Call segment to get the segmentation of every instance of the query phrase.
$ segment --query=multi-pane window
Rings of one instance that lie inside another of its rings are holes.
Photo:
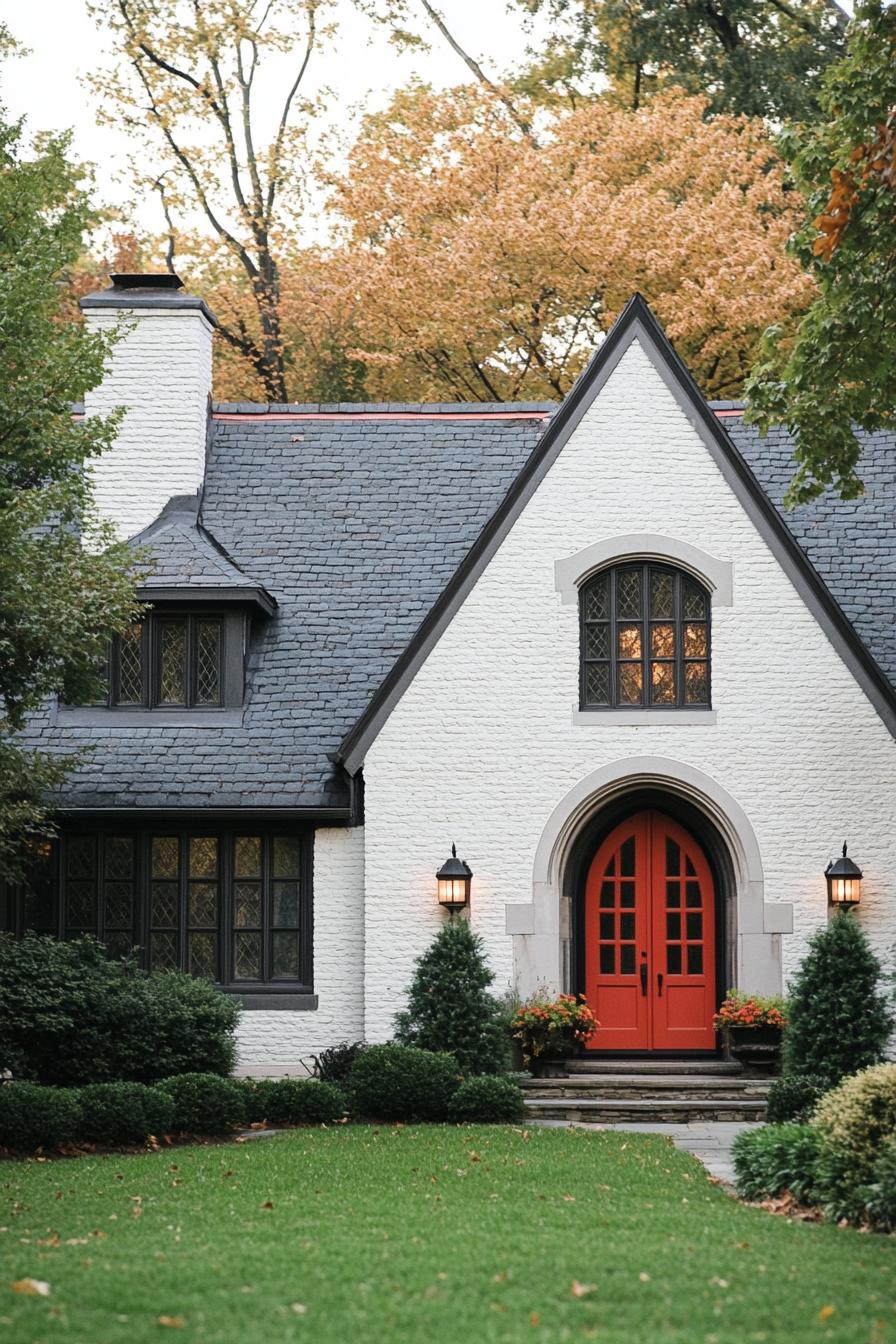
[[[689,575],[666,566],[645,563],[624,565],[598,573],[583,586],[580,598],[581,644],[581,703],[583,708],[641,707],[646,708],[704,707],[710,706],[710,606],[707,591]]]
[[[73,937],[89,932],[104,941],[117,956],[138,946],[142,964],[152,970],[182,969],[220,984],[246,989],[256,986],[311,987],[310,845],[304,836],[246,831],[215,833],[158,830],[150,833],[71,832],[39,851],[29,883],[22,888],[14,913],[14,927]]]
[[[171,615],[153,612],[125,633],[113,639],[110,651],[107,703],[119,707],[219,707],[223,700],[223,623],[221,617],[204,614]]]

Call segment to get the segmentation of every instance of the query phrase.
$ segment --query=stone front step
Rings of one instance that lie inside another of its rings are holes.
[[[533,1120],[554,1120],[612,1124],[641,1123],[687,1124],[704,1121],[739,1122],[761,1122],[765,1117],[765,1101],[761,1099],[720,1099],[707,1097],[700,1099],[650,1098],[562,1098],[533,1097],[526,1095],[526,1114]]]
[[[577,1074],[676,1075],[696,1074],[703,1076],[711,1075],[738,1076],[745,1072],[739,1062],[710,1057],[699,1057],[675,1059],[667,1059],[654,1057],[630,1058],[620,1056],[608,1057],[595,1057],[584,1055],[567,1060],[564,1065],[564,1072]]]
[[[667,1100],[698,1101],[708,1100],[727,1101],[755,1100],[765,1102],[770,1085],[769,1079],[719,1075],[654,1075],[607,1074],[603,1075],[576,1075],[528,1080],[523,1085],[527,1098],[593,1100],[628,1099],[663,1102]]]

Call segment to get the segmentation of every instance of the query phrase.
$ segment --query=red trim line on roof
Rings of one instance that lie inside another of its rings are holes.
[[[283,421],[324,420],[343,421],[438,420],[446,419],[471,420],[541,420],[549,418],[550,412],[447,412],[261,412],[257,413],[213,412],[213,420],[226,422],[239,421]]]

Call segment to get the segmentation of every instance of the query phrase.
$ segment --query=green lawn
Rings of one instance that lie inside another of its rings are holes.
[[[786,1220],[741,1206],[708,1181],[701,1166],[659,1138],[556,1130],[350,1127],[301,1132],[235,1145],[169,1150],[154,1155],[2,1164],[0,1343],[133,1344],[167,1339],[218,1344],[368,1344],[521,1341],[537,1344],[594,1339],[610,1344],[737,1344],[748,1341],[841,1341],[845,1344],[896,1344],[896,1240]],[[50,1283],[51,1297],[22,1296],[8,1286],[26,1276]]]

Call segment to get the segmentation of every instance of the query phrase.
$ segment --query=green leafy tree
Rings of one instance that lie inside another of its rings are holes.
[[[73,419],[71,405],[100,382],[109,341],[59,317],[68,270],[81,254],[90,213],[80,170],[69,161],[67,136],[44,136],[27,149],[21,122],[10,122],[0,107],[0,875],[15,879],[20,873],[24,845],[49,833],[46,795],[66,774],[66,762],[24,748],[18,736],[28,717],[54,692],[72,700],[90,700],[100,689],[100,667],[109,633],[123,628],[135,617],[131,556],[111,539],[92,513],[87,462],[113,444],[118,418]],[[0,29],[0,51],[10,52],[12,40]]]
[[[881,985],[881,966],[856,918],[848,913],[839,913],[810,939],[809,948],[788,995],[789,1016],[784,1038],[784,1065],[786,1074],[822,1076],[832,1085],[842,1078],[881,1061],[892,1027],[892,1015]]]
[[[764,431],[777,422],[786,425],[794,438],[797,469],[786,500],[790,506],[811,499],[832,483],[845,499],[862,494],[859,466],[861,447],[854,431],[890,429],[896,422],[896,42],[896,9],[877,1],[857,4],[855,21],[850,25],[847,55],[829,70],[821,96],[822,114],[816,123],[782,133],[778,144],[807,203],[807,217],[791,248],[818,285],[818,294],[790,339],[778,325],[768,330],[747,388],[748,418]]]
[[[672,84],[709,96],[711,110],[779,119],[816,116],[818,74],[842,51],[846,17],[834,0],[516,0],[525,11],[550,18],[553,36],[517,84],[523,92],[577,98],[591,89],[597,76],[609,81],[612,94],[634,109],[655,89]]]
[[[396,1040],[401,1044],[452,1054],[463,1072],[473,1074],[494,1074],[504,1069],[508,1052],[508,1040],[499,1002],[487,991],[495,978],[483,955],[481,939],[473,933],[466,919],[454,918],[444,925],[431,945],[417,960],[415,974],[409,990],[407,1008],[396,1016]]]

